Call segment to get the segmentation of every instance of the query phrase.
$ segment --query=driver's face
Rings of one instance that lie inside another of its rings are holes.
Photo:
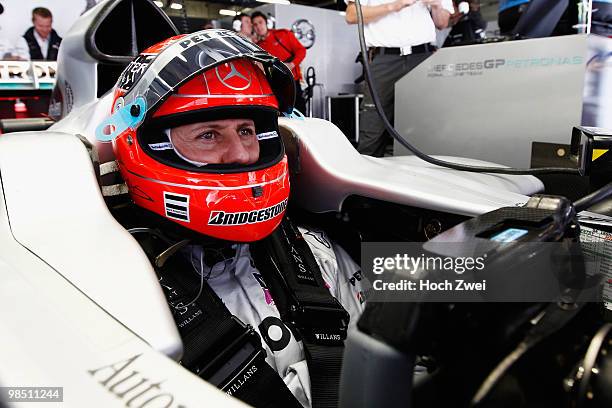
[[[259,145],[253,120],[247,119],[226,119],[216,121],[202,122],[176,127],[171,130],[171,138],[175,149],[183,156],[193,161],[211,164],[228,164],[233,163],[246,165],[255,163],[259,157]]]

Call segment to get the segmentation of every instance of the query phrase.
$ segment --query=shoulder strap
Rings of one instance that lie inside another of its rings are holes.
[[[297,408],[302,407],[280,377],[265,361],[265,351],[262,346],[260,337],[254,329],[233,316],[209,285],[194,272],[186,259],[179,254],[171,257],[160,267],[153,263],[170,307],[184,344],[184,352],[181,362],[183,366],[223,391],[255,407],[271,408],[284,407]],[[154,260],[149,251],[145,250],[150,259]]]
[[[344,343],[349,320],[349,315],[335,298],[329,293],[313,254],[299,231],[287,217],[269,238],[252,245],[252,252],[257,268],[264,277],[277,306],[282,319],[295,331],[297,338],[302,340],[305,347],[311,382],[313,408],[338,406],[339,383]]]

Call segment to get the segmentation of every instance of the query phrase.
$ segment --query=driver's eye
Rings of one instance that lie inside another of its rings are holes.
[[[211,141],[215,139],[215,136],[213,132],[204,132],[198,136],[198,139],[202,139],[207,141]]]
[[[254,135],[254,131],[253,129],[248,127],[244,127],[239,130],[239,134],[242,136],[249,136]]]

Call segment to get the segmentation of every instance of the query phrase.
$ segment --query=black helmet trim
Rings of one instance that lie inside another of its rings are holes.
[[[116,86],[128,92],[123,96],[126,106],[140,96],[145,97],[147,113],[149,117],[163,101],[171,95],[182,85],[200,73],[236,59],[245,58],[261,63],[268,81],[279,103],[279,110],[284,113],[291,113],[293,109],[296,89],[292,73],[286,65],[259,47],[230,30],[205,30],[185,37],[173,43],[156,55],[143,54],[134,60],[122,73]]]
[[[137,141],[145,153],[156,161],[171,167],[198,173],[237,173],[261,170],[276,164],[281,161],[285,153],[283,144],[278,129],[278,113],[274,108],[257,106],[228,106],[209,108],[204,110],[184,112],[151,120],[148,124],[141,126],[137,133]],[[262,135],[276,133],[277,137],[267,137],[259,138],[260,155],[257,161],[250,165],[224,164],[209,164],[199,167],[180,158],[173,149],[156,149],[156,147],[170,142],[164,130],[175,126],[208,121],[226,119],[239,119],[248,117],[254,121],[257,134]]]

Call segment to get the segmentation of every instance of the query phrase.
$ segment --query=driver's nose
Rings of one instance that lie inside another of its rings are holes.
[[[250,160],[249,153],[247,149],[244,145],[242,140],[238,134],[234,133],[229,138],[227,147],[222,157],[222,163],[227,164],[233,163],[242,164],[249,164]]]

